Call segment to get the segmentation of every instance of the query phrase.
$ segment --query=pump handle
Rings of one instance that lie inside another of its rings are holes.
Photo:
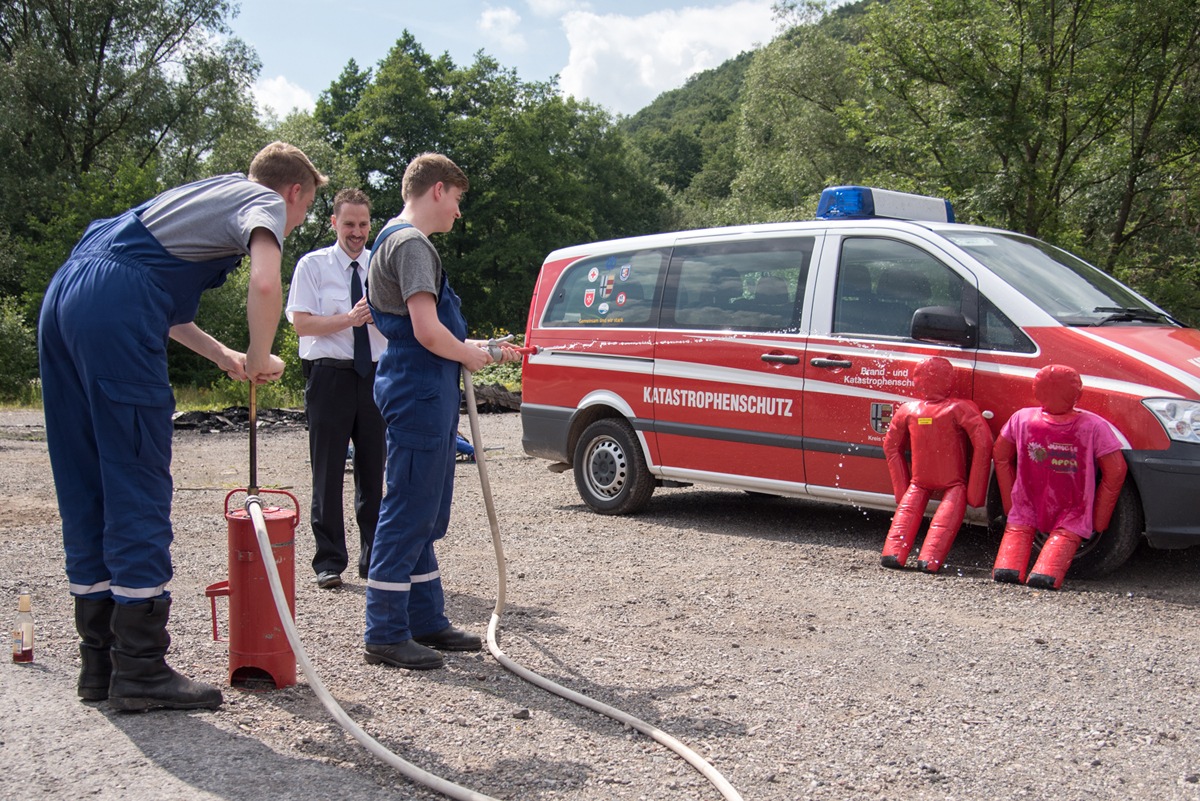
[[[247,491],[249,495],[257,495],[259,489],[257,479],[257,434],[256,417],[256,383],[251,379],[249,387],[249,409],[248,413],[249,433],[249,482]]]

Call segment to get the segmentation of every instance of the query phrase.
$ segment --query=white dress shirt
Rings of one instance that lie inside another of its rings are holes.
[[[323,317],[348,313],[352,307],[350,300],[350,263],[357,260],[359,277],[365,293],[370,252],[367,248],[357,258],[352,260],[335,241],[333,245],[313,251],[302,257],[296,265],[289,291],[286,313],[289,322],[294,322],[294,312],[304,312]],[[348,327],[335,333],[323,336],[299,336],[299,355],[301,359],[312,360],[324,358],[353,360],[353,327]],[[387,345],[386,337],[372,324],[367,324],[371,346],[373,361],[377,361]]]

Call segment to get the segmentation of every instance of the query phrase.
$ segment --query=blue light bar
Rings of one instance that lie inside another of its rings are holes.
[[[954,212],[948,200],[861,186],[828,187],[821,193],[816,218],[829,220],[840,219],[867,219],[879,217],[895,219],[937,222],[954,222]]]

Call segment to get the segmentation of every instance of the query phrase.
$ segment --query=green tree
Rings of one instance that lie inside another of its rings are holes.
[[[328,131],[330,140],[334,147],[340,150],[344,149],[349,136],[364,124],[358,106],[366,89],[370,86],[372,77],[369,69],[360,71],[355,60],[351,58],[341,74],[329,88],[321,93],[315,104],[314,119]]]
[[[821,0],[803,0],[778,6],[795,26],[757,54],[747,76],[738,141],[740,167],[733,200],[723,210],[737,220],[808,216],[823,185],[861,183],[951,198],[960,219],[1029,233],[1075,251],[1194,321],[1200,298],[1191,277],[1200,272],[1200,251],[1194,233],[1198,210],[1191,189],[1200,179],[1200,17],[1188,0],[1120,0],[1102,4],[1087,0],[870,0],[825,13]]]
[[[930,184],[948,187],[975,217],[1015,230],[1081,246],[1110,271],[1131,241],[1166,221],[1172,194],[1181,188],[1179,171],[1197,153],[1196,87],[1200,79],[1200,17],[1189,0],[1119,0],[1109,3],[1074,0],[895,0],[873,6],[867,15],[860,70],[872,92],[862,129],[889,171],[922,172]]]
[[[442,137],[448,112],[449,75],[455,67],[447,54],[436,58],[429,56],[407,30],[374,71],[373,81],[362,90],[354,115],[361,123],[346,133],[345,152],[358,166],[360,183],[370,187],[374,206],[381,216],[387,217],[398,213],[402,207],[401,182],[404,167],[412,157],[426,151],[447,149]]]
[[[2,298],[0,302],[0,400],[22,400],[28,395],[31,381],[37,374],[37,356],[36,329],[26,322],[19,306],[14,298]]]
[[[745,52],[718,67],[691,76],[683,87],[663,93],[648,106],[618,123],[619,129],[628,135],[634,147],[646,155],[648,174],[669,192],[674,203],[674,217],[668,224],[678,227],[694,227],[717,223],[720,217],[713,213],[730,197],[739,166],[738,153],[735,146],[746,74],[754,58],[754,53]]]
[[[794,11],[803,22],[758,51],[747,73],[741,119],[737,140],[740,169],[734,184],[734,202],[726,208],[739,221],[796,219],[811,215],[813,198],[826,185],[860,181],[873,160],[861,137],[856,137],[847,123],[862,105],[862,88],[853,57],[859,17],[855,6],[818,20],[817,9],[807,5]]]
[[[540,262],[549,251],[567,244],[655,230],[660,226],[667,200],[609,115],[597,107],[562,98],[554,83],[528,83],[481,52],[470,65],[459,67],[445,54],[434,59],[406,31],[373,72],[363,72],[352,61],[322,98],[315,118],[344,157],[356,164],[361,184],[372,196],[374,215],[380,224],[401,211],[400,185],[404,169],[413,157],[429,150],[445,153],[463,168],[471,182],[461,222],[437,244],[463,302],[467,317],[479,334],[522,329]],[[356,128],[339,128],[346,118],[363,121]]]
[[[22,294],[31,305],[39,302],[47,279],[92,218],[123,211],[116,203],[142,201],[164,185],[198,177],[201,161],[225,128],[245,124],[252,118],[248,92],[259,67],[256,57],[239,39],[229,37],[225,20],[233,9],[227,0],[0,0],[0,164],[0,229],[22,255],[0,277],[4,295]],[[30,321],[36,316],[36,304],[23,310]]]
[[[232,9],[226,0],[120,0],[69,2],[58,0],[4,0],[0,9],[0,154],[5,164],[6,189],[22,185],[23,193],[0,192],[0,215],[7,220],[20,219],[28,209],[29,189],[46,194],[95,169],[111,172],[128,159],[141,168],[167,154],[185,170],[212,143],[225,125],[243,121],[248,91],[260,65],[242,41],[229,37],[225,19]]]

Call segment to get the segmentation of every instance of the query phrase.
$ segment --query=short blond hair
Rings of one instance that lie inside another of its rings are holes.
[[[275,141],[262,148],[250,163],[249,179],[282,193],[293,185],[299,184],[306,189],[311,188],[316,189],[328,184],[328,178],[316,169],[308,157],[298,147],[279,141]]]
[[[464,172],[450,159],[442,154],[432,153],[424,153],[414,158],[405,170],[402,183],[402,198],[406,203],[422,196],[438,182],[459,188],[464,194],[469,188],[469,182]]]

